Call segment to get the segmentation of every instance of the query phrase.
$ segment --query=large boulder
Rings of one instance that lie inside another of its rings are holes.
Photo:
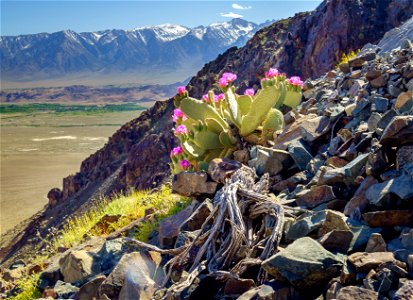
[[[159,267],[161,259],[160,254],[149,251],[142,251],[140,252],[135,252],[124,255],[115,268],[110,274],[102,283],[99,289],[99,293],[102,298],[105,294],[110,300],[125,299],[151,299],[156,287],[161,281],[163,276],[162,269]]]
[[[208,175],[203,172],[186,172],[186,171],[174,175],[172,185],[172,190],[177,193],[184,196],[191,197],[198,196],[204,194],[211,195],[215,193],[217,187],[217,183],[208,181]]]
[[[312,294],[317,294],[327,283],[331,279],[339,274],[343,263],[341,258],[326,250],[316,241],[308,237],[304,237],[297,240],[278,253],[269,258],[262,263],[263,268],[270,274],[278,278],[286,280],[295,287],[301,290],[305,290]]]
[[[81,250],[70,250],[59,260],[60,270],[63,276],[65,282],[71,283],[78,282],[83,282],[96,273],[100,272],[100,267],[94,263],[93,257],[85,251]]]

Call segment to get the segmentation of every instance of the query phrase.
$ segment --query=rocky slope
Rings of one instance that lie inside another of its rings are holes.
[[[318,78],[304,82],[302,103],[297,110],[287,112],[284,117],[285,127],[274,136],[273,144],[267,147],[245,144],[233,160],[217,158],[210,163],[207,176],[201,172],[183,172],[174,176],[172,188],[179,194],[193,197],[194,203],[180,212],[162,221],[148,245],[127,237],[93,238],[54,257],[45,271],[40,274],[39,284],[44,296],[63,299],[267,299],[317,299],[336,300],[359,299],[374,300],[378,299],[411,300],[413,295],[413,43],[405,39],[398,49],[379,55],[380,49],[367,45],[358,56]],[[11,283],[17,275],[36,269],[34,265],[26,267],[15,263],[12,270],[5,271],[3,277]]]
[[[174,70],[185,68],[195,70],[220,53],[232,46],[242,46],[258,29],[262,28],[265,24],[260,25],[240,19],[234,19],[227,22],[189,28],[180,25],[166,24],[157,26],[137,28],[132,30],[110,30],[78,33],[68,30],[49,34],[45,33],[17,36],[4,36],[0,38],[0,56],[2,60],[2,81],[28,81],[81,76],[87,79],[88,75],[92,77],[134,74],[147,75],[146,71],[155,76],[157,72],[174,74]]]
[[[298,14],[291,18],[283,20],[261,30],[241,49],[232,48],[204,67],[189,83],[189,92],[196,97],[201,97],[203,93],[211,87],[218,74],[226,70],[236,71],[242,90],[246,85],[253,86],[258,80],[258,75],[263,73],[264,68],[275,65],[289,74],[302,74],[307,77],[318,75],[332,67],[344,51],[360,48],[367,42],[377,42],[386,31],[399,24],[412,14],[413,8],[411,1],[398,0],[374,1],[351,1],[338,0],[323,2],[314,12]],[[141,189],[152,188],[169,177],[169,152],[173,144],[172,125],[170,117],[172,109],[172,100],[164,102],[159,102],[140,117],[122,127],[101,150],[91,156],[82,163],[80,172],[64,179],[63,190],[54,190],[49,196],[51,204],[46,211],[30,221],[26,231],[19,231],[20,235],[10,242],[15,233],[11,232],[3,238],[1,254],[3,263],[12,257],[26,252],[41,240],[33,237],[35,232],[40,230],[40,236],[47,236],[47,227],[60,226],[64,217],[81,211],[91,206],[99,194],[107,194],[130,187]],[[362,38],[355,38],[354,32],[360,32],[362,27],[364,34]],[[324,32],[329,28],[329,33]]]

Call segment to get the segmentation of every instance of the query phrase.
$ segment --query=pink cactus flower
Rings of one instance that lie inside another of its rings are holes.
[[[270,68],[266,73],[265,71],[265,76],[268,78],[272,78],[278,76],[280,74],[278,70],[275,68]]]
[[[299,86],[301,87],[303,86],[303,82],[300,77],[296,76],[292,76],[292,77],[288,79],[288,81],[291,85],[295,86]]]
[[[185,86],[178,86],[177,90],[179,95],[182,95],[187,91]]]
[[[222,88],[227,87],[229,83],[227,79],[223,77],[222,76],[219,80],[219,86]]]
[[[255,93],[254,89],[250,88],[248,90],[247,88],[244,92],[244,95],[248,95],[253,96]]]
[[[223,78],[225,78],[228,82],[232,82],[236,80],[237,79],[237,75],[232,73],[227,72],[223,74],[222,77]]]
[[[269,79],[265,77],[266,78],[262,78],[261,81],[262,82],[270,80]]]
[[[181,118],[183,119],[181,120],[187,120],[187,118],[184,113],[183,113],[181,109],[177,108],[173,110],[175,111],[174,112],[172,116],[173,121],[176,122]]]
[[[174,147],[171,151],[171,156],[174,156],[179,155],[183,153],[183,148],[180,146],[176,147]]]
[[[220,95],[215,95],[214,99],[215,103],[219,103],[218,102],[223,100],[225,99],[225,95],[222,93],[218,94]]]
[[[178,135],[182,135],[187,133],[188,132],[186,126],[184,125],[180,125],[176,127],[175,132]]]
[[[208,94],[204,94],[202,97],[203,100],[207,103],[209,103],[209,99]]]
[[[185,170],[191,167],[191,165],[189,161],[187,160],[181,160],[180,162],[180,166]]]

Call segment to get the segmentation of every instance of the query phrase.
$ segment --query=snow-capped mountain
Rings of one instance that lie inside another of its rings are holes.
[[[269,23],[259,25],[240,19],[234,19],[230,21],[192,28],[170,24],[137,28],[130,30],[106,30],[102,31],[77,33],[71,30],[67,30],[53,33],[45,33],[16,36],[1,36],[0,41],[1,77],[2,81],[28,81],[61,78],[79,76],[97,76],[101,75],[110,76],[124,73],[135,74],[147,74],[153,72],[171,73],[183,67],[195,70],[227,49],[234,46],[242,46],[256,31]]]

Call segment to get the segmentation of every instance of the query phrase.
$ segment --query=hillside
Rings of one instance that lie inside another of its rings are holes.
[[[301,74],[307,78],[319,75],[333,67],[342,53],[346,53],[351,49],[361,48],[367,42],[376,43],[388,30],[399,25],[413,13],[413,7],[409,1],[351,1],[338,0],[324,2],[313,12],[299,14],[291,18],[277,22],[257,32],[244,48],[232,48],[209,63],[189,82],[188,89],[193,96],[200,98],[205,91],[210,88],[219,74],[226,70],[232,70],[238,74],[238,82],[242,91],[246,85],[251,87],[258,82],[258,76],[268,67],[273,65],[290,74]],[[54,226],[59,227],[66,216],[79,214],[93,204],[99,194],[107,194],[133,187],[137,189],[147,189],[157,186],[169,178],[169,153],[174,143],[170,117],[173,108],[172,99],[164,102],[158,102],[139,118],[123,126],[109,141],[103,148],[85,160],[81,165],[80,172],[64,179],[62,191],[55,190],[49,194],[50,201],[55,204],[24,224],[28,230],[19,233],[12,243],[6,244],[17,232],[9,232],[2,241],[2,253],[3,263],[19,254],[28,253],[40,240],[33,238],[28,241],[38,229],[41,236],[47,236],[47,228]],[[359,32],[363,27],[363,36],[357,37],[353,32]],[[329,31],[328,36],[325,31],[328,27]]]
[[[175,135],[180,145],[171,152],[174,171],[171,194],[170,184],[150,191],[116,197],[111,203],[102,203],[95,213],[88,213],[71,220],[50,244],[55,251],[53,256],[28,265],[22,260],[15,261],[10,269],[4,271],[5,287],[12,294],[23,288],[23,294],[36,298],[49,296],[55,299],[240,299],[331,300],[376,299],[411,300],[413,292],[413,43],[403,37],[394,44],[401,46],[381,54],[378,47],[366,45],[359,54],[343,62],[322,76],[302,82],[296,78],[287,79],[274,68],[262,75],[261,88],[253,95],[236,95],[231,87],[236,77],[233,73],[224,73],[219,81],[225,95],[223,100],[198,101],[190,98],[182,86],[173,102],[178,109],[174,111]],[[221,150],[224,146],[231,150],[229,158],[217,157],[209,162],[205,171],[199,169],[205,158],[200,151]],[[235,134],[232,141],[222,140],[213,147],[213,132]],[[208,123],[211,119],[217,122],[234,122],[228,131]],[[268,116],[272,116],[275,111],[277,122],[268,138]],[[245,118],[258,113],[268,114],[263,122]],[[49,209],[59,208],[60,197],[52,197]],[[254,122],[259,125],[252,131],[244,131]],[[249,96],[256,105],[244,106]],[[242,116],[242,124],[236,124],[239,112]],[[204,119],[207,126],[198,126]],[[285,95],[279,92],[287,86]],[[39,275],[27,277],[31,272]],[[266,105],[270,111],[261,110]],[[18,278],[27,278],[19,283]]]

